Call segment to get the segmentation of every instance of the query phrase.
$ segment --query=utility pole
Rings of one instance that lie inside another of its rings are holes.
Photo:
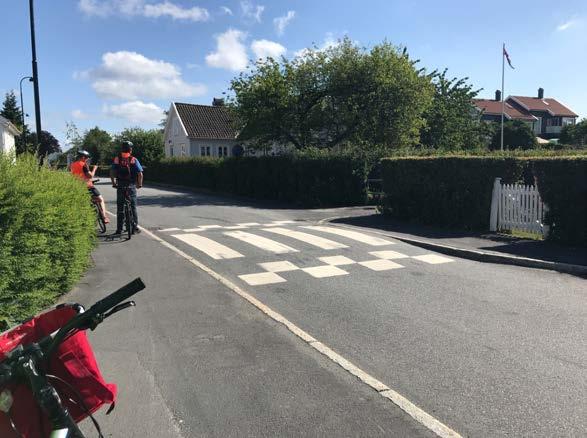
[[[33,77],[29,76],[24,76],[26,77],[21,78],[19,86],[20,93],[21,113],[22,132],[21,137],[22,146],[24,147],[26,139],[25,138],[25,123],[26,123],[23,103],[23,99],[22,84],[23,80],[27,79],[31,82],[35,81],[34,80]]]
[[[34,93],[35,107],[36,129],[36,142],[38,147],[40,143],[41,129],[40,97],[39,94],[39,78],[37,64],[35,34],[34,19],[34,9],[33,0],[29,0],[30,18],[31,39],[32,55],[32,65],[33,77]]]

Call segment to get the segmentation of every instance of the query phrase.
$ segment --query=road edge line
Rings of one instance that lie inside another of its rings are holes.
[[[178,248],[143,227],[138,226],[145,234],[185,259],[215,279],[275,321],[282,324],[291,332],[307,344],[373,389],[382,397],[390,401],[419,423],[442,438],[461,438],[461,435],[438,420],[401,395],[355,365],[300,328],[280,314],[269,307],[237,285]]]

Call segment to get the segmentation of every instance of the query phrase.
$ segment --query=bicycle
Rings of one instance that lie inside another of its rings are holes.
[[[140,278],[136,279],[94,304],[86,312],[81,305],[71,305],[79,308],[78,313],[60,328],[56,331],[40,340],[24,346],[20,344],[8,352],[0,363],[0,388],[5,387],[10,384],[24,383],[30,388],[35,400],[45,413],[53,429],[49,436],[53,438],[84,438],[84,436],[66,407],[62,403],[58,392],[49,382],[48,378],[53,376],[48,375],[45,368],[54,352],[61,343],[78,332],[89,329],[93,330],[107,318],[122,310],[135,305],[134,301],[125,301],[146,287]],[[101,437],[102,435],[97,422],[89,414]],[[19,432],[15,430],[16,436],[21,436]],[[11,419],[11,424],[14,430],[14,424]]]
[[[104,219],[105,212],[102,211],[101,205],[97,197],[91,196],[91,202],[92,206],[95,211],[97,219],[97,223],[100,233],[104,234],[107,229]],[[99,179],[95,179],[91,182],[96,183],[100,181]]]
[[[131,196],[130,191],[130,186],[125,186],[122,188],[124,192],[124,205],[123,209],[124,217],[124,225],[129,241],[131,238],[133,233],[136,226],[136,221],[133,213]]]

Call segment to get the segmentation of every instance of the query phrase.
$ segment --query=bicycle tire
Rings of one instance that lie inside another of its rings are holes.
[[[131,239],[132,235],[133,228],[132,227],[132,213],[131,208],[128,202],[127,203],[126,201],[124,210],[125,216],[125,223],[128,239],[129,240]]]
[[[100,205],[96,204],[94,204],[96,212],[97,218],[97,222],[100,232],[100,233],[104,234],[106,232],[107,228],[103,218],[102,211]]]

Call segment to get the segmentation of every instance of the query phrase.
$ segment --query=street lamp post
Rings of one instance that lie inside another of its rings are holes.
[[[22,84],[23,80],[27,79],[31,82],[33,82],[34,78],[30,76],[26,76],[22,78],[21,78],[19,86],[20,90],[21,115],[22,117],[22,129],[21,140],[24,147],[24,145],[26,140],[24,136],[25,136],[25,114],[23,104],[23,99]]]
[[[32,55],[32,67],[34,90],[35,109],[36,125],[36,133],[37,147],[40,143],[41,129],[41,117],[40,108],[39,85],[39,77],[37,68],[36,47],[35,37],[34,18],[34,9],[33,0],[29,0],[30,18],[31,41]]]

